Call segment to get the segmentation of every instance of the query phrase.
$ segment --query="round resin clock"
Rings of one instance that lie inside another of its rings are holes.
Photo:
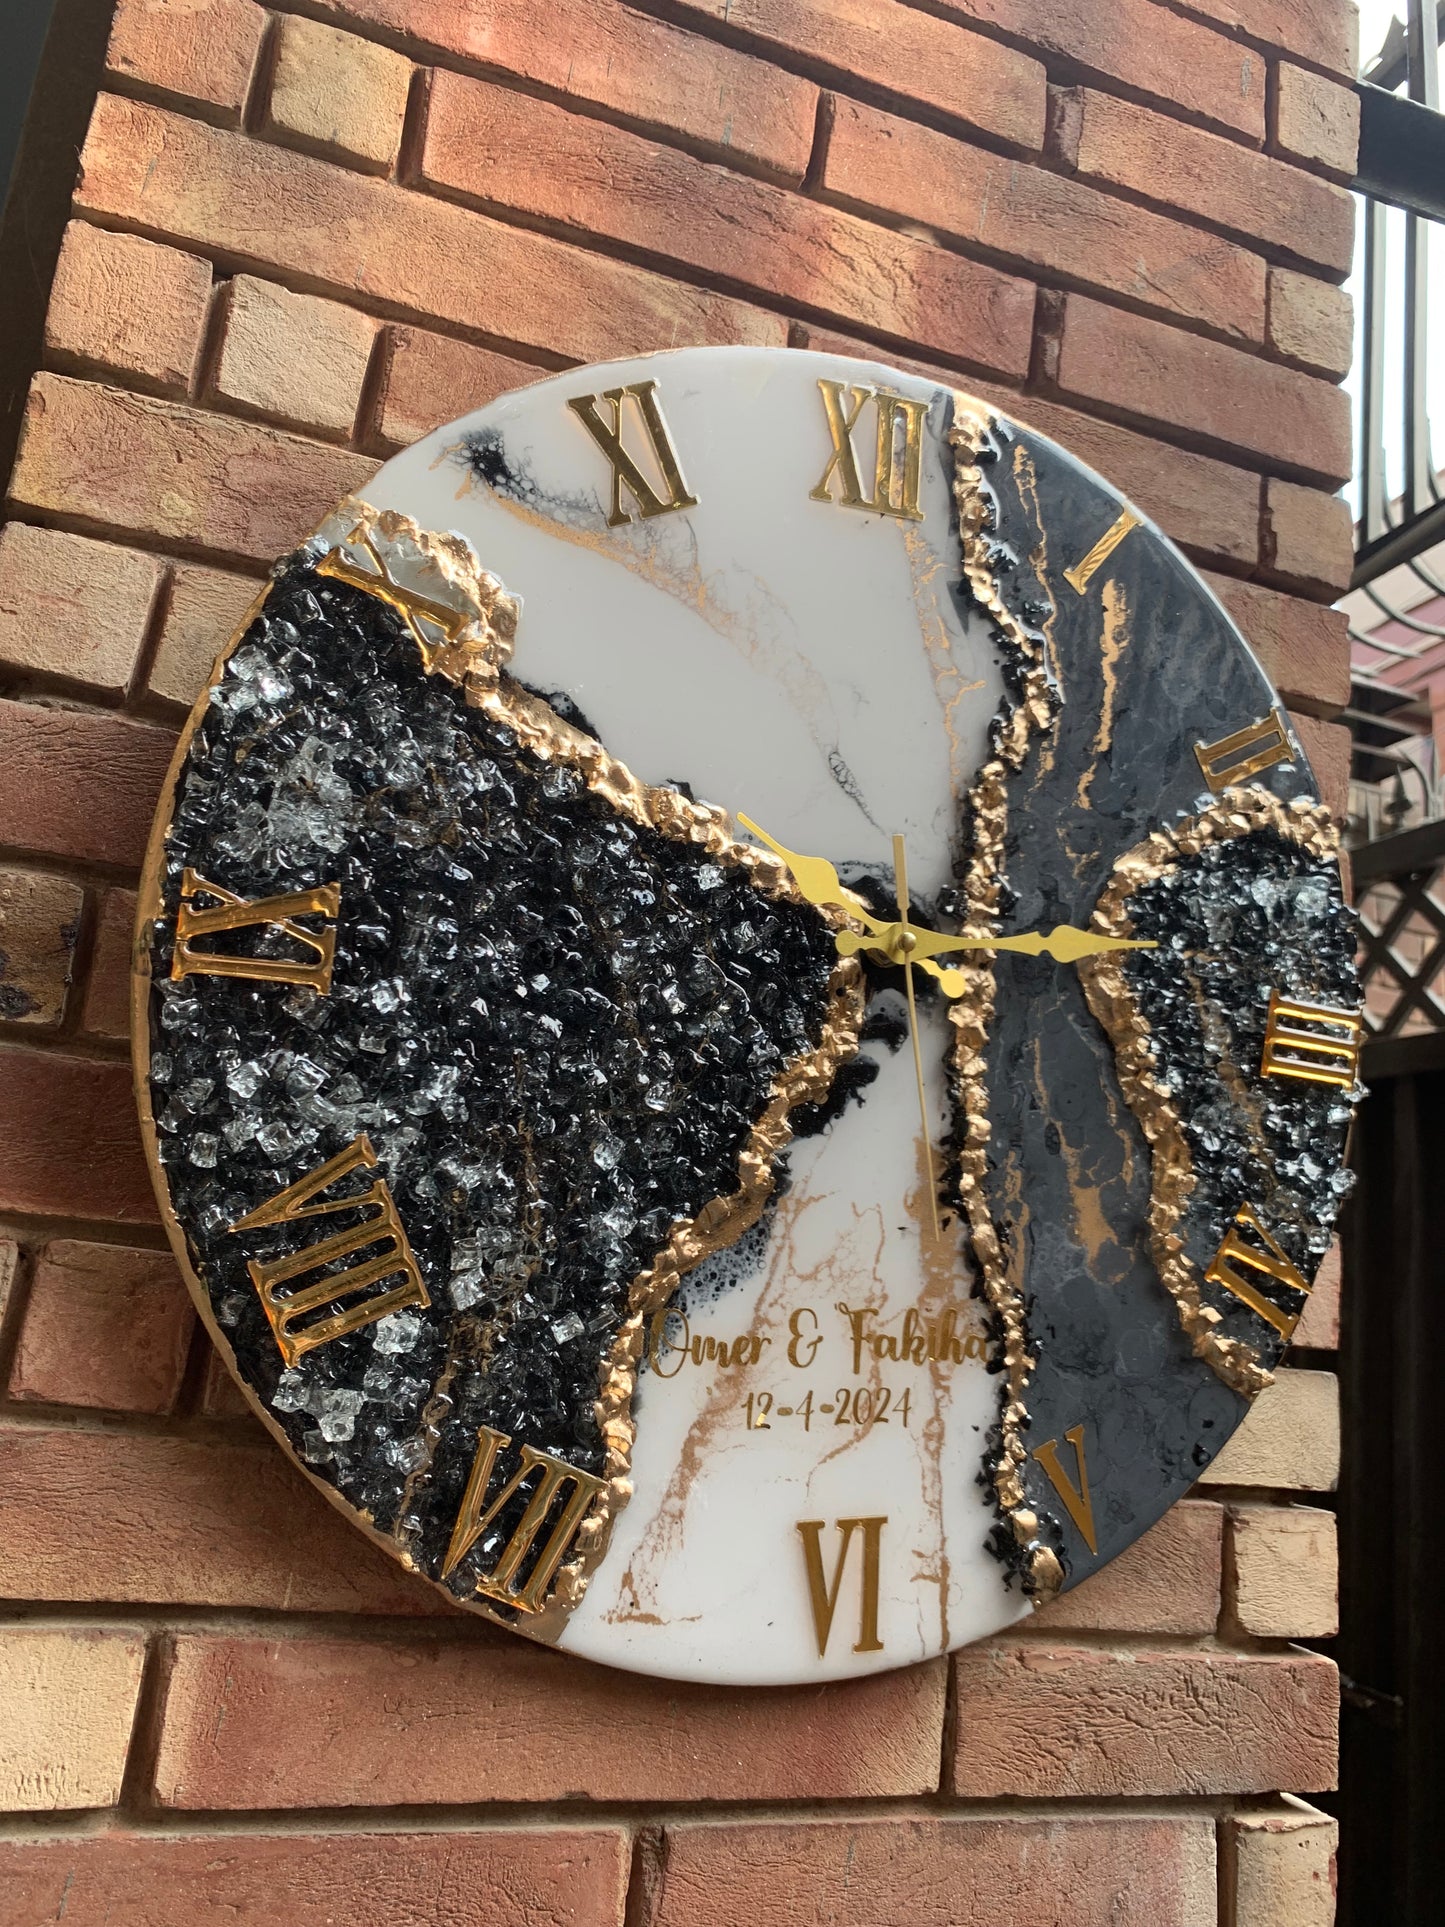
[[[134,1033],[143,1124],[166,1218],[208,1327],[268,1426],[332,1500],[409,1568],[462,1605],[569,1652],[660,1675],[746,1683],[838,1677],[922,1660],[1019,1619],[1126,1548],[1193,1484],[1266,1383],[1303,1307],[1338,1204],[1362,1026],[1332,827],[1289,719],[1244,642],[1190,566],[1116,491],[1051,442],[966,396],[868,361],[746,348],[688,350],[550,377],[432,435],[388,464],[275,571],[190,719],[156,823],[138,921]]]

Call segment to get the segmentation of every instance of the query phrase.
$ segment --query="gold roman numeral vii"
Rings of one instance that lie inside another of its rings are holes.
[[[1064,1436],[1073,1449],[1077,1474],[1077,1484],[1070,1480],[1059,1459],[1056,1439],[1034,1448],[1033,1455],[1055,1488],[1073,1523],[1094,1556],[1098,1550],[1084,1448],[1084,1426],[1079,1424],[1067,1429]]]
[[[622,506],[622,489],[626,486],[644,520],[697,505],[697,498],[689,492],[682,476],[679,460],[657,398],[655,380],[650,379],[603,392],[600,399],[610,410],[610,423],[602,418],[596,393],[571,398],[567,404],[611,465],[611,494],[608,527],[615,527],[632,521],[631,513]],[[622,442],[623,403],[630,398],[640,419],[667,493],[659,494]]]
[[[366,1211],[365,1220],[274,1260],[250,1261],[247,1267],[288,1368],[309,1351],[407,1307],[426,1308],[430,1299],[386,1181],[378,1175],[365,1190],[319,1202],[311,1201],[353,1171],[373,1167],[378,1159],[364,1134],[344,1150],[228,1227],[232,1235],[323,1216]],[[351,1256],[358,1261],[303,1284],[301,1279]],[[303,1324],[308,1314],[349,1299],[355,1301]],[[398,1281],[378,1293],[371,1289],[389,1278]]]
[[[442,1578],[450,1574],[512,1497],[534,1476],[538,1475],[521,1518],[489,1573],[477,1579],[475,1590],[487,1598],[530,1614],[542,1610],[546,1592],[587,1511],[606,1482],[552,1455],[523,1444],[519,1468],[488,1505],[487,1494],[499,1452],[512,1443],[509,1437],[485,1426],[478,1429],[478,1445],[442,1568]]]
[[[1293,762],[1295,754],[1282,717],[1277,710],[1272,710],[1266,717],[1212,744],[1195,744],[1195,754],[1209,788],[1216,794],[1277,763]]]
[[[1269,1280],[1307,1296],[1311,1288],[1247,1203],[1242,1206],[1205,1273],[1206,1281],[1223,1287],[1288,1339],[1298,1321],[1299,1312],[1286,1311],[1265,1294],[1259,1281]],[[1244,1238],[1242,1230],[1250,1231],[1257,1242]]]
[[[883,1651],[883,1643],[878,1635],[881,1533],[887,1517],[841,1519],[835,1522],[842,1537],[835,1559],[830,1582],[825,1576],[820,1536],[826,1522],[819,1520],[799,1522],[796,1526],[803,1543],[808,1588],[819,1659],[825,1657],[854,1533],[861,1534],[862,1551],[860,1589],[859,1636],[852,1649],[855,1653]]]
[[[809,492],[811,499],[912,521],[924,520],[920,497],[923,426],[929,403],[870,388],[821,378],[818,382],[833,448],[818,484]],[[852,433],[869,401],[875,404],[876,426],[871,485],[865,493]],[[835,475],[841,492],[832,494]]]
[[[330,990],[336,938],[334,922],[339,913],[340,886],[334,882],[306,891],[248,901],[218,886],[190,867],[183,871],[181,897],[177,911],[175,948],[170,975],[175,980],[202,974],[306,986],[324,995]],[[198,939],[259,926],[273,926],[310,955],[305,960],[241,956],[193,948]],[[332,921],[315,933],[294,921],[301,916],[320,916]],[[201,896],[216,899],[214,908],[197,907]]]
[[[1261,1075],[1298,1079],[1349,1089],[1356,1083],[1364,1027],[1360,1014],[1282,997],[1272,989],[1261,1063]]]

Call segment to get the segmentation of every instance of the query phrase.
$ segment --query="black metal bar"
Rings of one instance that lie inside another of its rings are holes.
[[[1362,308],[1364,382],[1362,387],[1360,440],[1362,464],[1361,523],[1365,546],[1382,538],[1389,531],[1383,428],[1384,396],[1386,240],[1383,210],[1374,200],[1366,198],[1364,210],[1364,286]]]
[[[1397,876],[1409,875],[1431,868],[1445,860],[1445,820],[1439,820],[1380,839],[1353,852],[1351,858],[1352,875],[1356,884]]]
[[[1364,82],[1355,83],[1361,107],[1359,158],[1354,186],[1360,192],[1436,220],[1445,220],[1445,117],[1432,108]]]
[[[1445,502],[1435,502],[1413,521],[1386,530],[1357,549],[1355,566],[1349,589],[1358,589],[1445,538]]]

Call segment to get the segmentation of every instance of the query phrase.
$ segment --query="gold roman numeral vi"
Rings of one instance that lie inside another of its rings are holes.
[[[656,381],[651,379],[603,392],[600,398],[610,409],[610,423],[602,419],[596,393],[571,398],[567,404],[611,465],[611,495],[608,527],[629,523],[633,516],[622,506],[622,488],[626,486],[644,520],[697,505],[697,498],[689,492],[683,478],[679,460],[657,398]],[[630,398],[640,419],[668,493],[660,496],[622,441],[623,403]]]
[[[302,1220],[365,1210],[371,1214],[363,1221],[277,1259],[248,1262],[248,1269],[287,1367],[293,1367],[305,1353],[407,1307],[425,1308],[430,1300],[388,1186],[378,1175],[365,1190],[320,1202],[311,1201],[353,1171],[374,1167],[378,1159],[364,1133],[344,1150],[228,1227],[232,1235]],[[304,1284],[299,1281],[322,1268],[354,1256],[358,1261]],[[304,1324],[307,1314],[349,1298],[356,1302]],[[379,1293],[370,1289],[388,1278],[399,1281]]]
[[[819,382],[832,449],[820,480],[810,492],[811,499],[912,521],[924,520],[920,499],[923,424],[929,407],[928,401],[906,398],[886,391],[820,378]],[[852,435],[869,400],[876,405],[876,435],[870,491],[865,492]],[[836,475],[841,492],[835,497],[831,489]]]
[[[336,939],[334,920],[339,915],[340,885],[334,882],[310,890],[248,901],[209,881],[189,866],[183,871],[181,897],[177,911],[175,947],[170,975],[174,981],[201,974],[307,986],[325,996],[330,990]],[[310,955],[302,960],[267,957],[247,957],[193,948],[197,939],[259,926],[273,926]],[[303,916],[320,916],[332,921],[315,933],[294,921]],[[197,907],[201,896],[216,899],[214,908]]]
[[[1077,1485],[1069,1478],[1060,1461],[1056,1440],[1051,1440],[1033,1450],[1033,1454],[1057,1492],[1073,1523],[1094,1556],[1098,1550],[1084,1448],[1084,1426],[1079,1424],[1067,1429],[1064,1436],[1073,1449],[1077,1475]]]
[[[1349,1089],[1356,1083],[1364,1026],[1362,1017],[1356,1013],[1281,997],[1277,990],[1271,992],[1261,1064],[1261,1075],[1298,1079]]]
[[[802,1540],[811,1608],[819,1658],[825,1657],[854,1533],[862,1534],[859,1636],[852,1649],[856,1653],[883,1651],[883,1643],[879,1636],[879,1600],[881,1533],[887,1517],[841,1519],[834,1523],[842,1538],[834,1562],[831,1582],[825,1576],[820,1537],[826,1522],[819,1520],[798,1522],[797,1530]]]
[[[1223,1287],[1288,1339],[1298,1321],[1299,1313],[1286,1311],[1267,1296],[1256,1280],[1271,1280],[1307,1296],[1311,1288],[1270,1233],[1266,1230],[1252,1206],[1245,1204],[1237,1211],[1236,1217],[1205,1273],[1206,1281]],[[1252,1232],[1257,1243],[1243,1237],[1242,1229]]]
[[[521,1447],[521,1465],[489,1505],[486,1500],[498,1454],[512,1442],[509,1437],[485,1426],[478,1429],[478,1445],[442,1568],[442,1578],[450,1574],[504,1507],[534,1474],[538,1475],[521,1518],[489,1574],[477,1579],[475,1590],[487,1598],[530,1614],[542,1610],[545,1594],[589,1507],[604,1487],[605,1481],[527,1444]]]
[[[1293,762],[1295,754],[1282,717],[1277,710],[1272,710],[1268,716],[1212,744],[1195,744],[1195,754],[1209,788],[1216,794],[1277,763]]]

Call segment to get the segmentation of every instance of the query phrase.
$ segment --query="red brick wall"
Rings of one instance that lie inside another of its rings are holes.
[[[1292,1642],[1333,1628],[1334,1287],[1315,1294],[1299,1355],[1196,1495],[1115,1566],[1019,1634],[923,1669],[820,1690],[725,1692],[649,1684],[539,1651],[444,1610],[340,1522],[251,1422],[209,1356],[162,1240],[132,1121],[123,1029],[132,893],[157,786],[179,718],[264,566],[392,449],[542,369],[687,342],[863,343],[995,397],[1105,470],[1205,568],[1289,698],[1337,806],[1346,780],[1344,622],[1324,606],[1348,575],[1348,408],[1335,384],[1348,362],[1352,10],[1333,0],[293,0],[120,0],[0,543],[0,1798],[0,1925],[220,1927],[222,1923],[630,1927],[997,1927],[1067,1921],[1074,1927],[1318,1927],[1330,1918],[1330,1823],[1296,1800],[1334,1778],[1334,1669]]]

